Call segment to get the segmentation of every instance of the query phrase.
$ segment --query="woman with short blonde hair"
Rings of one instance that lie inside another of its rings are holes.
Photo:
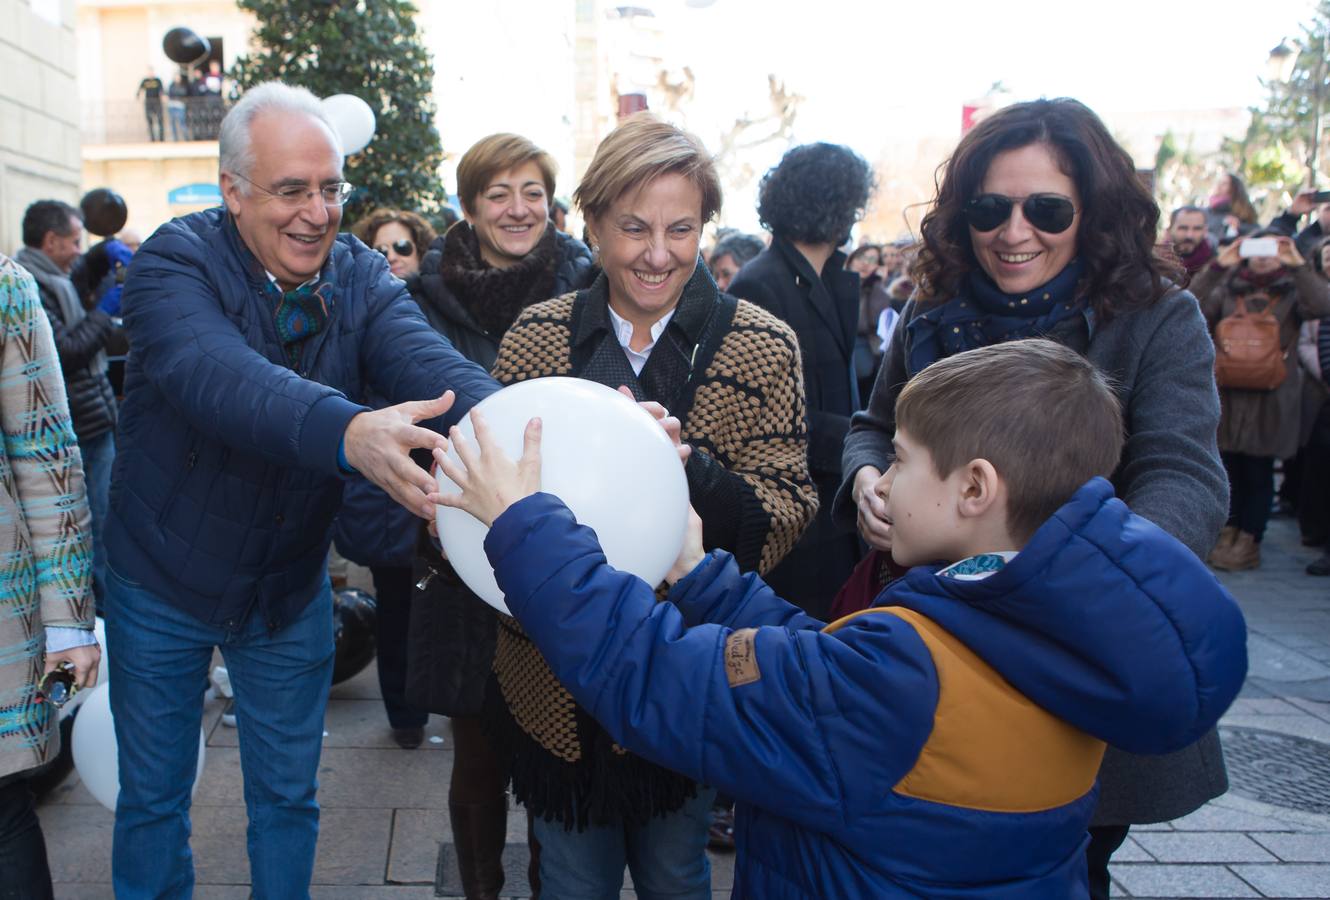
[[[757,307],[720,293],[698,254],[702,228],[720,208],[721,192],[712,159],[695,137],[642,113],[621,125],[602,142],[574,197],[582,208],[603,269],[589,288],[532,306],[518,317],[500,346],[493,372],[501,384],[550,375],[569,375],[631,390],[637,401],[655,401],[678,418],[692,451],[685,467],[692,505],[703,519],[706,546],[730,549],[744,569],[767,571],[793,546],[813,515],[816,495],[807,471],[807,438],[798,346],[792,330]],[[502,764],[511,774],[514,796],[529,809],[540,848],[541,897],[546,899],[618,897],[627,865],[639,896],[699,900],[712,897],[706,853],[712,791],[620,748],[562,687],[514,619],[500,616],[494,668],[499,692],[487,699],[485,716]],[[620,485],[630,503],[632,484]]]

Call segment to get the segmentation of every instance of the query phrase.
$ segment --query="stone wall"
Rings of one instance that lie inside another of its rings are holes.
[[[35,199],[54,198],[78,202],[81,170],[74,0],[0,0],[0,107],[0,251],[11,255],[21,243],[21,220],[24,209]]]

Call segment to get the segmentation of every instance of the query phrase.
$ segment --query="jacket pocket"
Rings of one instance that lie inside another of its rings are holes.
[[[155,521],[156,526],[159,530],[164,523],[186,481],[192,473],[198,461],[198,451],[196,443],[191,442],[184,465],[174,480],[170,490],[164,499]]]

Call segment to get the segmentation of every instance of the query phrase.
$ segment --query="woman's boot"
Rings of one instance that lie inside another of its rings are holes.
[[[1233,545],[1239,534],[1239,529],[1235,526],[1225,526],[1222,530],[1215,545],[1207,559],[1207,563],[1212,567],[1223,570],[1228,569],[1228,559],[1232,552]]]
[[[466,900],[497,900],[504,883],[502,856],[506,840],[507,798],[476,803],[449,803],[449,809],[455,852],[462,886]]]
[[[1260,546],[1254,535],[1246,532],[1240,532],[1223,561],[1227,565],[1215,567],[1231,571],[1239,571],[1255,569],[1260,566]]]

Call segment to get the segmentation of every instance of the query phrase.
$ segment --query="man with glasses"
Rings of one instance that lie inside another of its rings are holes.
[[[337,231],[350,186],[343,180],[341,146],[317,99],[306,91],[273,82],[251,89],[222,121],[219,175],[225,206],[174,220],[141,245],[124,290],[125,319],[131,343],[112,496],[106,629],[121,778],[113,848],[113,878],[117,898],[189,897],[193,884],[188,811],[206,677],[214,646],[222,649],[233,689],[249,820],[248,847],[255,897],[307,897],[318,830],[316,779],[333,659],[331,596],[325,565],[331,521],[340,503],[343,478],[357,471],[421,517],[432,516],[432,478],[408,457],[411,449],[446,446],[439,433],[497,387],[482,369],[468,362],[431,328],[381,255]],[[372,390],[398,405],[372,411],[360,401]]]

